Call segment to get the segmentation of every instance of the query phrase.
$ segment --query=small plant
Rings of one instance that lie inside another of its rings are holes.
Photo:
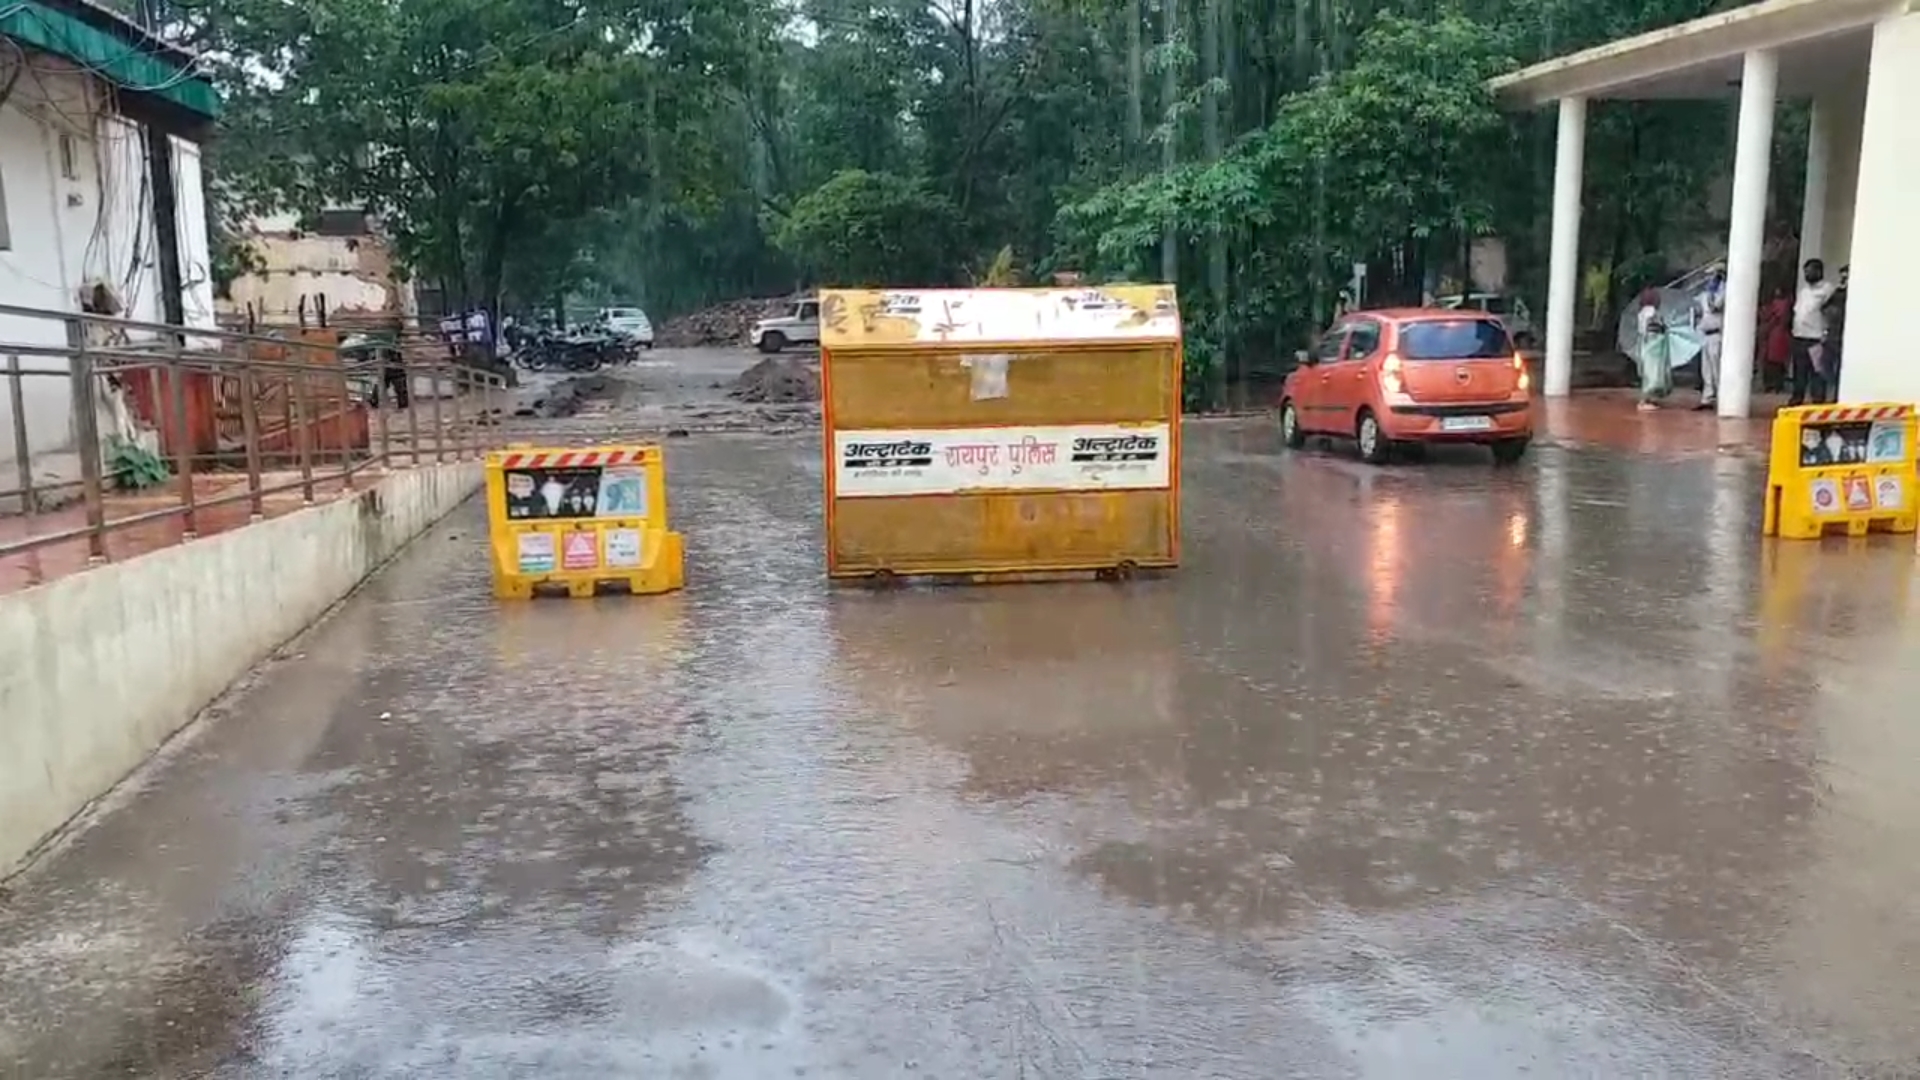
[[[144,490],[164,483],[171,478],[171,470],[163,458],[133,441],[117,435],[110,438],[108,450],[108,472],[115,487],[124,490]]]

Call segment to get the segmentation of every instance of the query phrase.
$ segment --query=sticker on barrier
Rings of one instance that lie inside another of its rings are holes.
[[[515,448],[488,456],[487,491],[490,542],[495,594],[502,599],[526,598],[550,588],[575,597],[591,596],[608,587],[637,594],[663,593],[683,587],[683,550],[680,535],[668,529],[663,456],[657,445],[566,449]]]
[[[596,569],[599,564],[598,547],[594,533],[581,531],[565,534],[562,565],[566,571],[580,571]]]
[[[1836,532],[1857,536],[1876,531],[1907,533],[1916,532],[1916,514],[1907,493],[1915,481],[1916,415],[1913,405],[1875,404],[1795,407],[1780,410],[1774,421],[1763,529],[1766,535],[1805,540]]]
[[[553,534],[542,532],[521,532],[516,535],[517,563],[520,574],[541,574],[551,572],[555,567],[555,547]]]
[[[836,432],[836,495],[847,498],[960,493],[970,491],[1087,491],[1167,488],[1170,483],[1169,457],[1170,433],[1168,424],[1126,425],[1108,424],[1046,427],[992,427],[938,430],[849,430]]]
[[[621,528],[607,530],[604,535],[606,547],[606,562],[610,568],[628,568],[640,565],[641,551],[641,535],[638,530]]]

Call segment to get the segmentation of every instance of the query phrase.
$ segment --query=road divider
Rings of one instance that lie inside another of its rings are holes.
[[[1871,403],[1865,404],[1801,406],[1780,409],[1773,422],[1763,534],[1788,539],[1816,539],[1834,531],[1857,537],[1871,532],[1914,533],[1920,517],[1916,512],[1916,408],[1907,404]]]
[[[668,528],[663,454],[656,444],[573,448],[514,447],[487,455],[486,487],[494,593],[500,599],[525,599],[551,589],[579,599],[607,590],[654,595],[683,588],[684,582],[682,537]]]

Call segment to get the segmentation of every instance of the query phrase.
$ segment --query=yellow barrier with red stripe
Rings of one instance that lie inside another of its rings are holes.
[[[663,456],[659,447],[648,445],[564,449],[515,447],[487,455],[486,474],[490,544],[495,596],[504,599],[528,598],[544,587],[553,587],[575,597],[589,597],[608,585],[636,594],[654,594],[680,589],[684,583],[682,538],[668,528]]]
[[[1776,415],[1773,426],[1763,530],[1766,535],[1798,539],[1817,538],[1835,531],[1858,537],[1872,531],[1914,533],[1920,517],[1916,512],[1916,413],[1913,405],[1882,403],[1823,405],[1784,408]]]
[[[526,468],[594,467],[644,464],[651,448],[636,447],[614,450],[532,450],[510,451],[502,454],[502,467],[510,470]]]

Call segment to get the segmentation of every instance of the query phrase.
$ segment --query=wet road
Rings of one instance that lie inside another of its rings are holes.
[[[110,811],[0,901],[0,1075],[27,1077],[1459,1077],[1908,1077],[1920,1070],[1920,812],[1912,543],[1783,547],[1769,560],[1755,536],[1759,461],[1728,457],[1669,461],[1543,449],[1522,469],[1497,473],[1475,458],[1376,472],[1340,456],[1280,454],[1257,426],[1190,426],[1184,570],[1166,581],[866,593],[822,583],[814,437],[707,437],[673,444],[677,524],[688,534],[690,590],[674,598],[498,606],[487,597],[477,504],[442,524],[227,703]]]

